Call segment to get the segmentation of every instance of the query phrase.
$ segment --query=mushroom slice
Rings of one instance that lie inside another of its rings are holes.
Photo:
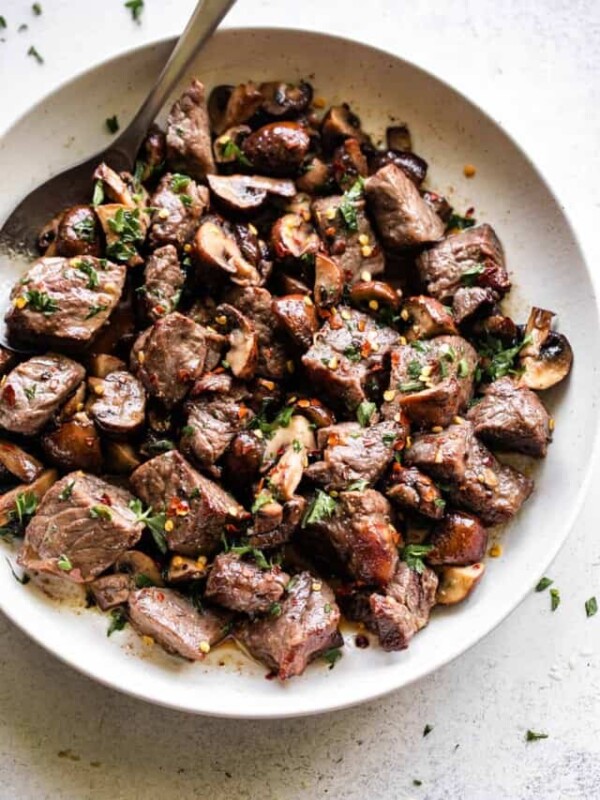
[[[33,495],[39,504],[46,493],[56,481],[58,478],[58,472],[53,469],[43,471],[32,483],[19,486],[0,496],[0,526],[6,526],[12,521],[16,503],[19,496],[27,493]]]
[[[253,131],[248,125],[238,125],[230,128],[216,138],[213,144],[213,152],[216,164],[237,164],[243,162],[243,157],[241,160],[243,140]]]
[[[115,571],[121,573],[127,573],[131,576],[133,588],[143,588],[148,585],[161,586],[165,586],[159,569],[152,558],[143,552],[136,550],[129,550],[122,554],[115,563]]]
[[[106,468],[109,473],[113,473],[127,475],[134,471],[142,462],[133,446],[130,443],[107,440],[105,444]]]
[[[294,415],[287,426],[278,428],[266,447],[263,462],[267,463],[281,453],[276,463],[269,472],[267,478],[268,494],[271,499],[287,501],[293,498],[302,478],[304,470],[308,465],[308,452],[316,449],[316,441],[310,424],[306,418],[298,415]]]
[[[122,178],[103,161],[95,170],[93,176],[94,180],[102,181],[106,193],[109,199],[113,202],[132,208],[136,207],[136,203],[133,198],[130,189]]]
[[[56,255],[56,240],[60,223],[65,212],[61,211],[46,223],[41,229],[38,235],[37,242],[37,247],[43,255],[50,257]]]
[[[227,273],[233,283],[244,286],[257,286],[263,281],[257,269],[244,258],[233,234],[215,219],[204,221],[199,227],[194,239],[195,254],[201,263],[208,267]]]
[[[197,559],[195,559],[179,555],[174,555],[171,559],[167,571],[167,583],[182,583],[187,582],[205,577],[207,573],[207,561],[205,556],[201,556]]]
[[[208,101],[208,112],[213,130],[218,135],[231,127],[247,121],[256,113],[263,101],[263,96],[257,85],[251,81],[237,86],[223,85],[216,86],[212,91]]]
[[[43,465],[35,458],[27,453],[16,445],[5,440],[0,440],[0,464],[4,469],[24,483],[30,483],[38,477],[43,470]]]
[[[271,244],[277,258],[282,259],[298,259],[308,254],[315,254],[321,246],[321,242],[313,227],[300,214],[290,213],[280,218],[274,225],[271,232]]]
[[[79,470],[95,473],[99,472],[102,466],[102,454],[100,437],[94,424],[87,414],[83,412],[79,412],[71,418],[61,421],[56,428],[43,434],[41,441],[42,448],[49,461],[67,472]]]
[[[403,124],[402,125],[392,126],[388,126],[386,130],[386,136],[387,148],[391,150],[402,151],[412,151],[412,138],[407,125]]]
[[[335,416],[332,411],[323,404],[319,398],[300,398],[296,400],[294,404],[295,412],[306,417],[311,424],[317,428],[321,428],[328,427],[335,424],[336,420]]]
[[[269,194],[274,194],[283,197],[292,197],[296,191],[293,181],[256,176],[238,175],[225,176],[207,175],[207,181],[213,194],[230,210],[245,213],[257,210],[264,202]]]
[[[360,118],[351,111],[350,107],[346,104],[342,104],[330,108],[324,117],[321,126],[321,131],[324,146],[331,149],[342,141],[347,138],[354,138],[358,140],[360,144],[366,144],[370,143],[369,137],[362,131]]]
[[[272,310],[280,324],[298,346],[304,350],[308,350],[313,342],[313,337],[319,328],[319,321],[314,304],[308,295],[296,294],[291,294],[286,296],[274,298],[272,302]]]
[[[274,434],[267,444],[263,456],[263,464],[268,466],[277,456],[281,451],[293,446],[297,442],[296,449],[304,449],[308,451],[312,451],[316,449],[316,443],[313,431],[309,422],[304,416],[295,413],[291,418],[289,424],[285,427],[281,427],[277,428]]]
[[[106,354],[93,355],[89,360],[89,374],[94,377],[103,379],[112,372],[127,370],[127,365],[122,360],[112,355]]]
[[[350,300],[354,305],[365,306],[372,310],[378,310],[381,305],[388,306],[394,309],[398,309],[400,302],[401,294],[400,290],[396,290],[388,283],[381,281],[374,281],[359,281],[353,285],[350,291]]]
[[[481,579],[485,571],[485,564],[481,562],[465,566],[450,566],[442,567],[438,572],[439,582],[436,597],[436,602],[441,605],[454,605],[464,600],[473,590]]]
[[[331,176],[331,169],[330,165],[318,157],[315,156],[303,165],[303,173],[297,178],[296,183],[297,188],[302,192],[306,192],[313,194],[323,192],[329,183]]]
[[[261,106],[262,110],[271,116],[280,118],[298,115],[307,109],[312,100],[313,94],[312,86],[305,82],[301,82],[297,85],[280,82],[267,82],[260,85],[260,91],[264,99]]]
[[[401,317],[409,326],[405,333],[406,339],[412,341],[419,339],[427,339],[446,334],[454,335],[458,333],[452,314],[449,309],[433,297],[422,295],[407,298],[403,304],[401,312]]]
[[[59,415],[60,420],[67,420],[83,410],[86,397],[86,386],[85,381],[82,381],[71,396],[63,406]]]
[[[528,343],[520,350],[519,361],[523,371],[518,380],[520,384],[534,390],[545,390],[563,380],[569,373],[572,367],[573,353],[567,338],[551,329],[554,313],[550,311],[533,307],[528,320],[525,332],[525,339]]]
[[[247,317],[236,308],[228,304],[222,304],[217,309],[216,323],[221,327],[226,326],[229,330],[228,337],[229,349],[224,356],[234,376],[243,380],[248,380],[254,376],[258,362],[258,335],[254,326]]]
[[[326,308],[335,305],[340,302],[343,293],[344,283],[344,275],[339,265],[328,256],[322,253],[317,253],[315,259],[315,272],[314,295],[316,305],[320,308]]]

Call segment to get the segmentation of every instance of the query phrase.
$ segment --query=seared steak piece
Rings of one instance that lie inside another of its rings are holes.
[[[350,226],[339,209],[345,207],[343,195],[336,195],[317,199],[312,204],[312,212],[318,229],[322,239],[326,242],[330,256],[342,271],[347,282],[354,282],[360,280],[361,273],[366,271],[373,275],[381,273],[385,270],[385,259],[365,211],[365,202],[361,199],[354,201],[353,206],[357,223]]]
[[[273,299],[272,309],[280,324],[280,327],[302,351],[306,351],[312,344],[314,335],[318,329],[320,324],[315,307],[307,295],[297,294],[291,294]]]
[[[125,370],[108,373],[105,379],[97,378],[90,378],[89,382],[94,396],[89,408],[89,412],[94,420],[101,429],[108,433],[116,435],[125,435],[134,433],[143,425],[145,418],[146,397],[144,389],[139,380]]]
[[[80,364],[64,356],[48,354],[43,356],[36,356],[19,364],[9,373],[0,389],[0,427],[12,432],[32,436],[39,432],[48,422],[56,411],[74,391],[85,376],[85,370]]]
[[[416,261],[420,278],[425,285],[427,293],[442,301],[450,301],[461,286],[475,286],[492,290],[496,299],[501,298],[510,288],[511,284],[505,266],[504,253],[500,242],[491,226],[483,224],[449,236],[431,248],[423,252]]]
[[[151,249],[170,244],[180,249],[192,240],[199,223],[200,218],[208,206],[209,197],[208,188],[199,185],[186,175],[166,173],[161,179],[150,201],[150,205],[153,209],[148,239]]]
[[[496,294],[492,289],[485,287],[474,286],[472,287],[460,287],[455,292],[452,304],[452,310],[456,324],[461,324],[467,319],[471,317],[478,312],[488,309],[493,306],[497,298]]]
[[[394,464],[391,480],[392,481],[386,490],[386,496],[391,500],[393,504],[404,510],[415,511],[431,519],[441,519],[444,513],[445,502],[438,487],[430,478],[415,467],[403,467],[399,464]]]
[[[413,422],[423,425],[446,426],[465,408],[472,395],[475,368],[478,362],[477,351],[464,339],[457,336],[440,336],[427,341],[420,341],[397,348],[391,355],[392,366],[389,391],[384,397],[389,398],[381,410],[386,418],[395,417],[399,410],[404,411]]]
[[[280,600],[291,577],[276,566],[272,569],[263,570],[252,562],[243,560],[240,556],[233,553],[222,553],[215,558],[206,585],[205,596],[213,602],[234,611],[243,612],[251,615],[270,612],[274,603]]]
[[[350,575],[356,580],[373,585],[385,585],[391,580],[398,561],[397,545],[399,541],[399,535],[390,521],[390,504],[383,495],[372,489],[361,491],[344,491],[339,494],[334,511],[330,516],[308,524],[309,534],[314,532],[329,540]]]
[[[484,398],[469,410],[467,417],[474,425],[475,433],[490,446],[520,452],[537,457],[546,456],[547,445],[551,438],[549,425],[550,417],[542,402],[534,392],[526,387],[519,385],[509,377],[504,377],[489,385],[486,390]]]
[[[450,511],[445,516],[435,527],[429,542],[435,548],[426,555],[427,562],[432,565],[468,565],[481,561],[484,557],[486,552],[488,537],[487,531],[476,516],[463,511]]]
[[[194,77],[186,90],[172,108],[168,117],[166,138],[167,150],[167,161],[171,169],[185,173],[198,180],[216,171],[212,150],[211,138],[208,114],[206,105],[205,86]]]
[[[127,602],[131,588],[131,577],[123,573],[118,573],[100,576],[89,584],[89,588],[96,604],[103,612],[117,607],[123,605]]]
[[[168,407],[174,406],[184,398],[193,382],[200,376],[204,367],[207,349],[204,328],[176,311],[160,319],[138,337],[133,347],[131,355],[131,369],[135,372],[149,394],[159,399]]]
[[[335,406],[344,405],[352,411],[366,398],[365,388],[371,378],[375,378],[383,370],[386,355],[399,343],[399,334],[391,328],[377,324],[370,315],[343,306],[334,312],[315,336],[314,344],[301,359],[314,390],[322,392]]]
[[[282,379],[287,373],[286,365],[288,357],[285,347],[278,329],[278,321],[272,309],[272,296],[267,289],[256,287],[248,287],[231,290],[227,296],[227,301],[237,309],[252,322],[257,333],[259,349],[258,357],[257,374],[262,377],[278,380]]]
[[[148,259],[145,265],[143,295],[148,316],[153,322],[173,311],[177,308],[185,280],[185,274],[181,268],[176,248],[169,244],[157,249]]]
[[[256,431],[241,431],[232,441],[224,456],[223,464],[227,481],[236,491],[243,492],[258,478],[263,461],[265,446],[264,438],[259,438]]]
[[[346,422],[320,429],[317,434],[317,447],[323,452],[323,460],[310,465],[304,472],[305,476],[332,489],[342,489],[357,481],[365,481],[371,485],[379,479],[393,458],[395,445],[404,446],[405,430],[394,422],[385,421],[365,428],[358,423]]]
[[[35,263],[14,287],[11,293],[11,307],[5,318],[10,338],[16,342],[50,347],[57,346],[70,349],[82,349],[87,346],[105,323],[118,302],[124,287],[126,267],[88,256],[72,258],[43,258]]]
[[[0,345],[0,376],[4,375],[11,369],[14,364],[16,360],[16,354],[12,351]]]
[[[188,417],[181,442],[181,447],[184,452],[190,452],[201,467],[210,470],[225,451],[233,439],[248,423],[254,414],[243,401],[249,396],[247,388],[241,384],[236,384],[229,393],[213,393],[204,395],[188,403]]]
[[[365,190],[368,206],[374,216],[378,231],[386,247],[396,251],[437,241],[443,236],[445,228],[444,223],[423,199],[414,184],[404,171],[391,162],[380,169],[365,181]]]
[[[330,648],[339,647],[344,643],[338,629],[340,613],[332,591],[322,580],[313,578],[307,571],[293,577],[285,598],[281,603],[280,616],[271,616],[242,623],[234,633],[236,641],[255,658],[264,664],[282,680],[302,674],[309,663]]]
[[[101,256],[101,248],[100,226],[94,210],[88,205],[77,205],[66,210],[62,215],[59,222],[54,243],[54,255],[66,257],[83,256]]]
[[[134,546],[140,538],[143,527],[129,506],[134,499],[128,491],[110,484],[94,476],[75,471],[62,478],[46,493],[35,515],[26,527],[24,543],[18,561],[25,569],[60,575],[78,583],[86,582],[105,571],[127,550]]]
[[[436,480],[460,482],[464,478],[467,467],[467,459],[473,436],[473,430],[471,424],[455,424],[438,433],[426,433],[415,436],[412,445],[404,451],[403,458],[404,463],[410,467],[415,467],[429,474]]]
[[[130,592],[128,607],[129,619],[132,625],[140,635],[151,637],[169,653],[191,660],[202,660],[214,645],[220,642],[227,635],[230,616],[227,612],[205,608],[200,611],[183,595],[173,589],[156,587],[149,587]]]
[[[175,552],[188,556],[211,555],[218,546],[226,525],[234,525],[247,516],[244,510],[231,495],[220,486],[197,472],[178,451],[172,450],[146,462],[136,469],[131,476],[130,481],[134,492],[156,512],[165,512],[170,525],[165,528],[168,547]]]
[[[409,342],[421,339],[427,339],[446,334],[459,334],[451,312],[441,303],[434,298],[424,295],[418,295],[406,299],[402,305],[401,317],[409,326],[405,332],[405,336]]]

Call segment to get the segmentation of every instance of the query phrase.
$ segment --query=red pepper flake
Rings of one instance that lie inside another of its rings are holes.
[[[341,442],[340,436],[335,433],[333,433],[328,435],[327,441],[327,445],[331,447],[339,445]]]
[[[368,358],[372,351],[372,346],[370,342],[366,341],[361,345],[360,350],[360,354],[362,358]]]
[[[111,498],[108,494],[104,493],[100,496],[100,498],[101,502],[105,505],[110,507],[112,506],[112,502]]]
[[[330,226],[325,229],[325,234],[327,237],[331,237],[335,236],[336,232],[336,228],[334,226]]]
[[[226,532],[231,533],[237,533],[237,526],[233,524],[229,523],[225,525],[225,528]]]
[[[167,516],[185,516],[189,514],[189,503],[185,500],[178,497],[172,497],[167,512]]]
[[[298,400],[297,405],[300,408],[306,408],[310,407],[311,403],[311,401],[307,399],[302,399]]]
[[[160,305],[156,305],[153,310],[156,314],[161,315],[165,314],[166,312],[166,308]]]
[[[339,315],[332,315],[329,321],[329,325],[332,330],[337,330],[343,327],[344,324],[343,321]]]
[[[7,384],[4,389],[2,394],[2,398],[5,403],[10,406],[14,406],[16,402],[16,396],[14,388],[11,384]]]
[[[240,420],[241,420],[245,419],[249,412],[248,408],[245,405],[241,404],[238,410],[238,416]]]
[[[394,460],[392,467],[392,471],[395,472],[399,472],[403,469],[402,468],[401,464],[395,461]]]
[[[160,592],[159,592],[155,595],[156,597],[156,598],[159,602],[163,602],[165,600],[165,596],[164,593]]]

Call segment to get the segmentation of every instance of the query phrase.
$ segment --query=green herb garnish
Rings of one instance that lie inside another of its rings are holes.
[[[282,605],[278,602],[273,602],[269,608],[268,612],[270,616],[275,617],[279,617],[282,612]]]
[[[349,230],[354,231],[358,231],[358,224],[357,203],[362,199],[364,188],[364,180],[361,176],[354,183],[343,195],[338,209],[345,227]]]
[[[336,664],[342,657],[342,653],[340,648],[331,648],[322,653],[322,658],[326,661],[329,666],[329,669],[333,669]]]
[[[472,266],[463,271],[460,277],[461,283],[465,286],[474,286],[476,282],[477,277],[482,274],[485,270],[485,265],[480,263]]]
[[[32,4],[32,11],[34,15],[39,16],[42,14],[42,9],[41,4],[36,2]]]
[[[549,736],[548,734],[537,732],[531,730],[527,730],[525,738],[527,742],[535,741],[548,738]]]
[[[144,0],[128,0],[124,3],[124,7],[130,10],[132,18],[132,20],[139,23],[140,21],[141,15],[144,9]]]
[[[320,522],[325,519],[329,519],[333,514],[337,506],[337,501],[326,492],[318,488],[316,494],[309,506],[302,521],[301,527],[304,528],[308,525]]]
[[[451,230],[455,229],[462,230],[472,227],[476,224],[476,220],[474,218],[467,216],[462,216],[453,212],[447,223],[446,230]]]
[[[119,608],[114,608],[110,613],[111,620],[107,632],[107,636],[110,637],[114,632],[123,630],[127,623],[127,618],[123,609]]]
[[[468,362],[464,358],[459,361],[457,367],[457,374],[459,378],[463,378],[467,377],[469,373]]]
[[[108,220],[108,225],[111,231],[118,236],[118,241],[111,243],[107,248],[107,255],[120,261],[127,261],[131,258],[136,255],[135,245],[141,243],[144,239],[144,232],[140,222],[140,208],[130,209],[118,208],[113,218]]]
[[[28,307],[32,310],[43,314],[47,316],[52,314],[59,310],[59,306],[56,300],[50,297],[46,292],[33,289],[25,292],[25,299],[26,297]]]
[[[28,49],[27,54],[33,57],[37,62],[40,65],[44,63],[44,59],[43,58],[38,51],[34,46],[32,46]]]
[[[136,522],[144,524],[150,531],[157,547],[163,555],[167,550],[167,546],[165,534],[165,525],[167,518],[165,512],[154,514],[151,506],[144,510],[142,502],[139,498],[134,498],[129,504],[129,509],[136,515]]]
[[[104,192],[103,182],[100,180],[95,180],[94,187],[92,199],[92,205],[97,206],[101,205],[104,201],[105,197]]]
[[[278,428],[284,427],[288,427],[294,412],[294,406],[287,406],[276,415],[272,422],[268,422],[265,418],[264,413],[265,409],[255,416],[248,427],[251,429],[259,428],[265,437],[270,438]]]
[[[177,193],[180,193],[187,187],[191,180],[189,176],[182,174],[178,173],[174,173],[171,177],[171,181],[170,181],[172,190]]]
[[[551,603],[551,610],[554,611],[557,609],[560,604],[560,594],[558,589],[554,588],[555,589],[550,589]]]
[[[431,724],[426,724],[423,731],[423,737],[425,737],[433,730],[433,726],[429,725]]]
[[[71,498],[73,490],[75,484],[75,480],[73,480],[68,483],[60,493],[58,497],[60,501],[65,501]]]
[[[345,491],[356,491],[361,492],[365,490],[369,486],[369,482],[363,479],[359,479],[350,483],[346,488]]]
[[[89,516],[94,519],[112,520],[112,513],[110,509],[107,505],[103,504],[98,504],[91,507],[89,512]]]
[[[96,235],[96,226],[94,218],[90,216],[87,216],[72,225],[73,230],[80,240],[91,243],[95,241]]]
[[[241,545],[239,546],[233,546],[229,548],[229,552],[240,556],[251,555],[260,569],[272,569],[273,564],[267,560],[264,554],[260,549],[247,545]]]
[[[66,555],[62,554],[57,561],[57,567],[61,570],[67,572],[71,571],[73,569],[73,565],[70,559]]]
[[[227,160],[236,160],[241,164],[248,167],[252,166],[251,162],[236,143],[231,139],[230,139],[224,143],[222,147],[222,157]]]
[[[135,576],[135,584],[138,589],[151,587],[155,585],[153,581],[144,573],[141,573]]]
[[[115,134],[119,130],[120,126],[118,119],[116,114],[111,117],[105,119],[105,123],[106,127],[111,134]]]
[[[411,381],[407,382],[397,384],[399,390],[402,392],[417,392],[422,390],[425,388],[425,384],[420,381]]]
[[[420,574],[422,574],[425,568],[425,564],[422,557],[425,556],[433,549],[433,545],[407,544],[402,550],[400,554],[401,559],[406,563],[409,568]]]
[[[91,262],[83,259],[77,266],[78,271],[82,272],[87,278],[87,288],[91,290],[97,289],[99,285],[99,276],[97,271]]]
[[[263,490],[255,499],[251,508],[251,513],[255,514],[264,506],[269,504],[273,502],[273,498],[270,492]]]
[[[368,401],[362,401],[359,405],[356,412],[357,420],[362,427],[367,427],[370,423],[370,421],[377,409],[376,404]]]
[[[536,592],[542,592],[552,584],[553,580],[546,577],[542,577],[536,586],[535,589]]]
[[[30,386],[24,388],[24,392],[27,398],[30,402],[35,398],[37,391],[37,383],[36,385],[35,383]]]
[[[360,351],[360,347],[356,344],[352,344],[343,350],[343,355],[351,361],[351,362],[356,363],[360,362],[362,358]]]
[[[97,304],[89,307],[88,315],[83,319],[88,320],[94,317],[98,314],[108,309],[108,305],[104,304]]]
[[[505,348],[501,340],[488,334],[485,338],[478,342],[477,349],[482,361],[479,370],[480,376],[492,381],[496,380],[507,375],[517,375],[520,371],[515,365],[518,354],[532,340],[529,335],[512,347]]]
[[[598,610],[598,606],[596,597],[592,595],[592,597],[588,599],[585,603],[585,608],[587,618],[594,616]]]

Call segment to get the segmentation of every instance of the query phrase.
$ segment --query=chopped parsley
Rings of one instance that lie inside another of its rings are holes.
[[[43,314],[47,316],[56,312],[60,309],[57,301],[50,297],[46,292],[33,289],[25,291],[25,299],[26,297],[28,307],[32,310]]]
[[[181,432],[183,436],[190,436],[194,434],[196,430],[195,426],[187,425],[182,427]]]
[[[409,382],[398,383],[398,389],[402,392],[416,392],[420,391],[425,388],[425,384],[420,381],[407,381]]]
[[[116,608],[110,611],[111,620],[107,632],[107,636],[109,637],[116,631],[120,631],[124,629],[127,623],[127,618],[123,609],[121,608]]]
[[[108,256],[120,261],[127,261],[131,258],[136,255],[135,245],[142,242],[144,238],[144,232],[140,220],[140,208],[130,209],[118,208],[113,218],[108,220],[108,225],[111,231],[118,236],[118,241],[114,241],[108,246],[106,251]]]
[[[598,610],[598,606],[596,597],[592,595],[592,597],[588,599],[585,603],[585,608],[587,618],[594,616]]]
[[[536,732],[531,730],[527,730],[525,738],[527,742],[535,741],[548,738],[550,736],[546,733]]]
[[[331,648],[323,652],[322,657],[326,662],[329,666],[329,669],[333,669],[336,664],[342,657],[342,653],[340,648]]]
[[[247,545],[242,545],[238,546],[233,546],[229,548],[229,552],[240,556],[251,555],[260,569],[271,569],[273,565],[272,563],[268,561],[264,554],[260,549]]]
[[[560,594],[558,589],[554,588],[555,589],[550,589],[551,603],[551,610],[554,611],[557,609],[560,604]]]
[[[308,525],[316,523],[330,518],[333,514],[337,506],[337,501],[326,492],[318,488],[316,494],[309,506],[300,526],[304,528]]]
[[[520,371],[515,363],[519,353],[531,340],[529,335],[512,347],[505,348],[501,340],[488,334],[485,338],[478,342],[477,349],[482,361],[478,369],[478,380],[484,378],[490,381],[494,381],[507,375],[517,375]]]
[[[382,435],[382,443],[387,446],[393,445],[396,441],[397,439],[397,435],[393,433],[387,433]]]
[[[154,582],[144,573],[141,573],[135,576],[135,584],[138,589],[151,587],[154,586]]]
[[[270,616],[275,617],[279,617],[282,612],[282,605],[278,602],[273,602],[270,606],[268,612]]]
[[[360,362],[362,358],[360,351],[360,347],[356,344],[352,344],[345,348],[342,354],[352,362],[356,363]]]
[[[105,124],[107,129],[111,134],[115,134],[119,130],[120,126],[117,115],[116,114],[111,117],[105,119]]]
[[[446,505],[446,500],[442,498],[436,498],[434,501],[434,505],[439,508],[444,509]]]
[[[447,223],[446,230],[464,230],[474,226],[476,224],[476,220],[472,217],[468,216],[462,216],[453,212]]]
[[[83,319],[88,320],[94,317],[98,314],[108,309],[108,305],[104,304],[97,304],[89,307],[88,315]]]
[[[263,491],[257,495],[251,508],[251,512],[255,514],[264,506],[269,504],[273,502],[273,498],[269,491]]]
[[[94,187],[92,199],[92,205],[97,206],[101,205],[104,201],[105,197],[104,192],[103,182],[100,180],[95,180]]]
[[[422,365],[418,360],[414,359],[409,362],[407,369],[408,376],[413,379],[418,379],[422,370]]]
[[[178,173],[174,173],[171,177],[171,181],[170,181],[172,190],[177,193],[181,193],[188,185],[191,179],[189,176]]]
[[[299,439],[294,439],[292,443],[292,445],[293,451],[298,453],[303,451],[304,447],[304,446],[301,441],[297,440]]]
[[[433,730],[433,726],[429,725],[431,724],[426,724],[423,731],[423,737],[425,737]]]
[[[84,218],[73,224],[72,228],[78,238],[85,242],[91,243],[95,241],[96,235],[96,228],[95,219],[91,216],[85,216]]]
[[[124,3],[124,7],[130,10],[133,21],[140,23],[141,15],[144,9],[144,0],[128,0]]]
[[[357,419],[362,427],[367,427],[369,424],[377,408],[375,403],[367,401],[362,401],[359,405],[356,412]]]
[[[78,270],[88,277],[87,288],[91,290],[97,289],[99,285],[99,276],[91,261],[83,260],[76,266]]]
[[[474,286],[477,281],[477,277],[482,274],[485,270],[485,264],[478,263],[468,268],[461,274],[460,279],[461,283],[465,286]]]
[[[0,29],[5,29],[7,26],[7,24],[4,16],[0,16]]]
[[[345,491],[355,491],[362,492],[368,487],[369,483],[368,481],[363,479],[359,479],[350,483],[346,488]]]
[[[32,4],[32,11],[34,15],[39,16],[42,14],[42,8],[41,4],[36,2]]]
[[[414,786],[418,787],[422,785],[422,781],[418,779],[412,779],[414,780],[412,782]]]
[[[75,484],[75,480],[71,480],[60,493],[58,497],[60,501],[65,501],[71,498],[73,490]]]
[[[167,519],[165,512],[154,514],[151,506],[144,510],[142,502],[139,498],[135,498],[129,502],[129,509],[136,515],[136,522],[144,524],[150,531],[157,547],[162,554],[166,553],[167,549],[167,545],[165,535],[165,526]]]
[[[89,516],[94,519],[112,520],[112,513],[110,509],[107,505],[103,504],[98,504],[91,507],[89,512]]]
[[[265,419],[264,410],[253,418],[249,426],[250,430],[258,428],[267,438],[271,438],[277,429],[283,427],[288,427],[294,412],[294,406],[287,406],[276,415],[272,422],[269,422]]]
[[[457,374],[459,378],[464,378],[468,376],[469,370],[467,361],[463,358],[463,359],[459,360],[457,367]]]
[[[44,63],[44,59],[43,58],[38,51],[34,46],[32,46],[28,49],[27,53],[28,55],[33,57],[37,62],[40,65]]]
[[[241,164],[248,167],[252,166],[251,162],[236,143],[232,139],[228,139],[223,145],[221,150],[223,159],[228,160],[236,160]]]
[[[343,195],[339,207],[339,213],[346,228],[351,231],[358,231],[358,226],[357,203],[362,197],[364,188],[364,179],[360,176],[356,181]]]
[[[70,559],[66,555],[62,554],[57,561],[57,567],[61,570],[67,572],[71,571],[73,569],[73,565]]]
[[[24,388],[24,391],[27,398],[30,402],[35,398],[37,391],[37,383],[36,385],[35,383],[30,386]]]
[[[401,559],[406,563],[409,568],[420,574],[422,574],[425,568],[425,564],[422,557],[426,556],[433,548],[433,545],[407,544],[402,550],[400,554]]]
[[[536,592],[542,592],[552,584],[553,580],[546,577],[542,577],[536,586],[535,589]]]

